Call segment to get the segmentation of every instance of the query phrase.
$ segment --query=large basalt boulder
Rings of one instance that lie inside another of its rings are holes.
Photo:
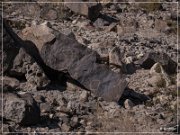
[[[57,70],[60,70],[67,69],[71,76],[75,79],[76,79],[86,87],[91,90],[98,96],[102,97],[106,100],[111,101],[118,101],[122,94],[127,84],[126,83],[125,78],[118,74],[110,70],[108,66],[103,64],[99,64],[98,61],[99,55],[95,52],[83,45],[79,43],[74,39],[64,35],[65,34],[58,33],[60,34],[56,37],[56,41],[53,43],[45,44],[42,49],[41,51],[41,55],[47,65]]]
[[[83,15],[87,17],[91,20],[95,20],[99,15],[100,13],[100,11],[102,8],[101,4],[99,3],[95,0],[89,1],[89,4],[87,1],[85,2],[82,0],[74,0],[72,4],[72,1],[70,0],[65,0],[65,5],[72,11],[81,15]]]
[[[37,59],[41,59],[38,55],[38,58],[37,57],[38,53],[38,48],[41,53],[42,58],[48,66],[52,68],[60,71],[61,70],[67,69],[71,76],[72,77],[78,81],[87,88],[91,90],[98,96],[102,97],[106,100],[113,101],[118,101],[122,94],[127,84],[124,77],[121,76],[121,75],[114,72],[106,65],[105,65],[98,63],[98,60],[100,56],[95,52],[83,45],[79,43],[73,38],[67,36],[63,34],[59,33],[60,34],[56,34],[55,38],[50,39],[49,38],[47,42],[40,43],[41,45],[40,47],[34,45],[34,51],[32,47],[26,45],[26,48],[30,54],[35,56],[32,56]],[[28,39],[35,43],[39,43],[37,38],[32,38],[27,36],[27,38],[22,38],[24,39]],[[40,67],[44,66],[43,61],[39,60],[42,61],[38,64],[43,64],[43,65],[39,65]],[[37,32],[37,31],[32,29],[32,33]]]

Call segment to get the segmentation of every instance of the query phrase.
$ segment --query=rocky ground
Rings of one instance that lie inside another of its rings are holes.
[[[8,25],[24,40],[33,41],[24,43],[25,47],[23,47],[13,40],[6,29],[3,29],[3,47],[1,47],[2,58],[1,73],[2,80],[1,86],[3,93],[1,100],[1,121],[3,134],[20,134],[20,132],[26,134],[54,134],[50,132],[61,132],[64,134],[95,134],[99,133],[108,134],[123,134],[130,132],[134,134],[139,134],[137,132],[153,134],[160,133],[169,135],[178,133],[179,128],[178,109],[178,92],[180,85],[178,78],[178,55],[179,53],[177,40],[179,13],[176,1],[168,3],[130,3],[126,1],[114,1],[108,0],[104,1],[100,4],[96,3],[66,3],[39,3],[35,0],[34,3],[3,3],[3,16],[7,21]],[[68,74],[88,89],[78,87],[74,81],[69,82],[65,85],[62,85],[62,81],[55,70]],[[159,2],[155,0],[150,2]],[[52,73],[54,77],[50,78]],[[70,0],[64,0],[66,2]]]

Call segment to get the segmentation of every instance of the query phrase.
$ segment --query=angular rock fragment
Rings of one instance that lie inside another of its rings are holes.
[[[65,5],[72,11],[81,15],[83,15],[87,17],[91,20],[93,20],[97,18],[99,16],[100,12],[100,11],[102,8],[101,4],[94,0],[91,1],[91,3],[83,3],[83,0],[75,0],[72,2],[78,2],[76,3],[70,3],[73,1],[69,0],[65,0]]]
[[[26,84],[26,89],[28,90],[39,89],[37,88],[45,87],[49,82],[48,78],[46,76],[43,71],[37,64],[38,63],[33,63],[32,65],[28,66],[27,67],[26,71],[27,71],[25,75],[27,81]]]
[[[117,66],[121,66],[124,64],[122,62],[123,54],[118,47],[115,47],[110,51],[109,56],[109,63]]]
[[[14,91],[19,89],[20,83],[17,79],[6,76],[4,76],[2,77],[1,75],[1,79],[3,79],[3,83],[0,84],[0,85],[3,84],[3,86],[0,86],[0,89],[3,88],[3,92]]]
[[[39,108],[34,100],[31,95],[26,94],[24,95],[19,96],[15,94],[9,93],[4,93],[3,98],[3,115],[2,117],[6,119],[14,122],[21,125],[25,126],[30,125],[37,124],[40,119],[40,112]]]
[[[150,52],[146,54],[138,61],[137,60],[137,64],[139,64],[142,68],[149,69],[156,63],[159,62],[167,73],[171,74],[176,73],[177,63],[172,60],[166,53],[160,52]]]
[[[157,64],[154,64],[150,70],[150,74],[153,76],[148,80],[149,84],[150,84],[155,87],[162,87],[169,86],[173,83],[172,82],[169,76],[164,70],[160,63],[155,63]]]
[[[30,27],[25,27],[27,28],[23,29],[22,33],[20,35],[21,38],[25,40],[31,40],[32,42],[32,39],[38,49],[39,50],[41,50],[42,46],[46,43],[53,41],[55,37],[53,33],[52,34],[52,29],[51,29],[47,26],[47,22],[45,22],[39,25],[34,25]]]
[[[155,75],[151,77],[151,78],[147,80],[150,85],[154,87],[164,87],[165,85],[165,81],[163,77],[162,79],[162,76],[158,74],[159,75]]]
[[[99,18],[92,24],[96,27],[99,28],[103,28],[104,26],[108,26],[109,24],[109,22],[101,18]]]
[[[58,18],[58,14],[56,10],[54,9],[45,9],[41,12],[41,16],[43,19],[50,20],[56,20]]]
[[[129,99],[126,99],[124,103],[124,105],[126,109],[130,109],[134,106],[135,106],[133,102]]]
[[[12,67],[10,69],[8,73],[12,76],[13,76],[20,79],[21,81],[21,77],[23,80],[23,78],[27,72],[27,66],[31,65],[35,62],[34,61],[31,56],[30,56],[26,53],[24,49],[20,48],[19,52],[18,53],[15,57],[12,63]]]
[[[118,24],[115,23],[111,23],[109,26],[108,25],[106,31],[108,32],[117,30],[116,29],[116,25]]]

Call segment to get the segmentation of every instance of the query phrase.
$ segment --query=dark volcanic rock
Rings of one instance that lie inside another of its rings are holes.
[[[100,12],[100,11],[102,8],[101,4],[96,2],[95,0],[90,1],[95,3],[83,3],[82,4],[83,0],[74,0],[73,2],[80,2],[78,3],[69,3],[67,2],[72,2],[71,0],[65,0],[66,3],[65,4],[69,9],[76,13],[83,15],[87,17],[91,20],[93,20],[97,18],[99,16]]]
[[[0,50],[1,54],[3,54],[3,57],[0,58],[0,61],[3,62],[3,68],[1,64],[0,68],[0,72],[2,75],[2,71],[5,72],[9,71],[10,67],[11,68],[13,61],[15,57],[18,53],[19,49],[13,46],[16,44],[14,42],[6,32],[3,28],[3,49],[1,45]],[[0,40],[1,44],[2,42],[2,37]],[[1,29],[1,33],[2,35],[2,31]]]
[[[26,72],[26,67],[28,64],[30,65],[34,62],[32,58],[21,48],[20,50],[18,46],[18,44],[14,42],[14,41],[10,36],[4,28],[3,30],[3,50],[0,47],[0,51],[3,51],[3,62],[3,67],[1,67],[1,72],[7,73],[11,75],[11,76],[20,77],[24,76]]]
[[[88,48],[80,44],[74,39],[72,39],[60,33],[56,38],[56,41],[52,44],[48,44],[44,45],[41,51],[42,58],[43,58],[47,65],[57,70],[60,70],[67,69],[72,77],[76,79],[86,87],[94,92],[97,96],[101,96],[102,97],[106,100],[114,101],[118,101],[126,86],[126,83],[125,78],[118,74],[110,70],[108,66],[101,64],[99,64],[97,60],[99,57],[99,55]]]
[[[18,124],[26,126],[27,125],[37,124],[40,118],[40,112],[39,108],[36,103],[32,96],[27,94],[19,96],[15,94],[6,93],[6,95],[4,92],[3,103],[3,118],[7,119],[8,120],[12,121]]]
[[[150,52],[146,54],[145,55],[145,56],[137,62],[137,63],[141,65],[141,67],[142,67],[146,69],[150,69],[154,64],[158,62],[161,63],[162,67],[164,68],[167,73],[176,73],[177,63],[172,60],[166,53],[160,52]]]
[[[16,77],[21,77],[25,75],[27,71],[27,69],[26,71],[27,65],[31,65],[35,62],[34,61],[31,56],[30,56],[26,53],[24,49],[21,48],[15,58],[12,63],[12,66],[10,70],[9,69],[9,74]]]

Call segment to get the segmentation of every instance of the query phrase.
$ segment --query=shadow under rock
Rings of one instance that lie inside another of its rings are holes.
[[[117,18],[110,16],[109,16],[105,14],[100,14],[99,17],[100,18],[110,23],[114,23],[113,22],[115,23],[119,21]]]
[[[121,97],[118,102],[119,104],[123,106],[124,105],[124,101],[127,99],[129,99],[136,105],[142,104],[148,100],[150,100],[150,98],[144,94],[138,93],[133,90],[134,89],[126,88],[124,91],[123,95]]]
[[[46,91],[51,90],[57,90],[61,92],[65,91],[66,89],[67,91],[67,87],[63,85],[61,85],[55,82],[51,82],[46,85],[47,86],[41,87],[37,87],[38,92],[39,91],[44,90],[48,90]]]

